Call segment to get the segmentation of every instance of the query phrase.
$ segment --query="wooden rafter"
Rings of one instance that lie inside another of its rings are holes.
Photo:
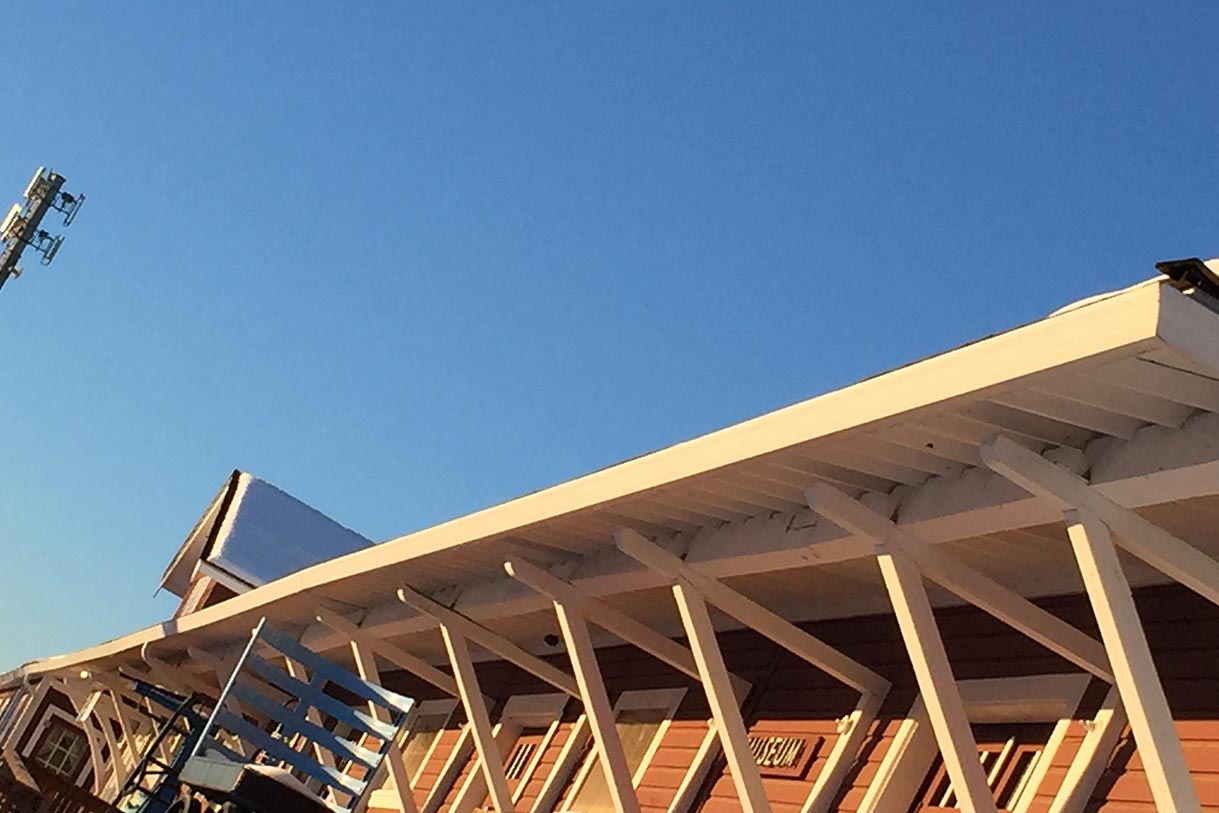
[[[446,693],[455,697],[459,694],[456,682],[453,677],[438,669],[423,659],[408,652],[368,632],[355,623],[324,607],[318,607],[315,611],[315,619],[356,643],[363,649],[371,650],[396,666],[420,678]]]
[[[982,457],[988,467],[1031,493],[1052,499],[1063,508],[1076,508],[1096,517],[1111,529],[1121,547],[1214,603],[1219,604],[1219,562],[1191,545],[1103,495],[1082,478],[1003,437],[994,437],[982,446]]]
[[[581,697],[577,683],[572,677],[505,638],[454,610],[407,586],[402,586],[397,593],[402,602],[431,617],[438,623],[447,626],[496,655],[507,660],[574,697]]]
[[[886,679],[747,597],[711,577],[707,576],[638,534],[623,528],[617,535],[617,544],[622,551],[643,564],[673,579],[684,579],[712,604],[841,681],[862,692],[885,695],[890,685]]]
[[[941,552],[862,503],[827,485],[820,484],[807,489],[806,494],[813,509],[844,529],[903,552],[913,560],[925,576],[1103,680],[1113,682],[1104,645],[987,576]]]

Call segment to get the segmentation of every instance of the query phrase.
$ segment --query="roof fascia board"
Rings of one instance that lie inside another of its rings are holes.
[[[829,522],[814,522],[810,511],[806,523],[793,523],[790,516],[743,523],[694,535],[686,560],[708,575],[723,578],[853,560],[873,555],[873,542],[847,533]],[[981,535],[1037,526],[1061,520],[1061,512],[989,472],[974,470],[911,491],[904,503],[913,519],[898,521],[901,527],[928,543],[936,544]],[[1095,486],[1106,496],[1130,508],[1219,493],[1219,450],[1213,442],[1201,453],[1184,460],[1180,468],[1172,466],[1172,456],[1156,454],[1156,446],[1175,456],[1182,448],[1197,447],[1202,437],[1219,438],[1219,415],[1204,415],[1181,442],[1164,446],[1161,432],[1152,431],[1116,448],[1097,460],[1096,470],[1105,472],[1104,479],[1094,478]],[[642,569],[613,550],[585,558],[569,580],[587,595],[604,596],[668,585],[668,580]],[[546,604],[527,592],[495,580],[467,589],[453,607],[471,618],[509,617],[543,609]],[[363,627],[382,636],[404,635],[432,628],[431,620],[405,613],[402,607],[390,603],[369,609]],[[320,630],[310,629],[303,638],[313,648],[329,648],[338,644]]]
[[[521,528],[822,437],[859,428],[997,388],[1010,387],[1015,380],[1082,360],[1129,354],[1156,346],[1162,298],[1187,298],[1166,284],[1146,285],[961,348],[827,394],[612,467],[301,571],[298,575],[309,586],[320,586],[365,572]],[[1209,326],[1212,333],[1219,330],[1218,319]]]

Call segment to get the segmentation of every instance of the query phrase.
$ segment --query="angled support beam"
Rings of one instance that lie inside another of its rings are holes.
[[[901,551],[879,552],[878,560],[902,635],[945,767],[957,796],[959,806],[964,813],[998,813],[985,773],[979,761],[977,745],[972,733],[964,704],[954,678],[922,579],[914,562]]]
[[[315,613],[316,620],[364,647],[371,650],[396,666],[416,676],[448,694],[455,697],[459,696],[458,686],[454,678],[433,666],[425,660],[373,635],[353,622],[330,610],[319,606]]]
[[[830,813],[831,807],[848,775],[885,698],[874,694],[863,694],[855,708],[850,714],[840,720],[838,726],[838,736],[809,795],[809,800],[801,813]]]
[[[682,580],[699,592],[709,602],[771,640],[858,691],[885,696],[891,684],[886,679],[740,593],[711,577],[704,575],[634,531],[623,529],[616,534],[617,545],[625,553],[650,568],[674,580]]]
[[[508,557],[504,563],[505,571],[519,581],[545,596],[573,607],[579,607],[588,620],[695,680],[701,680],[702,676],[690,650],[673,640],[611,606],[601,599],[586,595],[573,586],[534,564],[516,557]],[[743,697],[749,686],[748,682],[736,675],[730,675],[739,698]]]
[[[616,726],[616,714],[610,703],[587,624],[580,611],[555,600],[553,604],[573,668],[592,734],[599,763],[604,773],[614,813],[640,813],[640,805],[633,784],[633,779]]]
[[[756,761],[751,751],[747,732],[706,604],[698,592],[681,580],[673,587],[673,593],[689,639],[720,740],[743,813],[770,813],[771,809]]]
[[[122,699],[122,694],[110,682],[102,683],[106,689],[106,693],[115,713],[115,717],[118,721],[123,735],[123,745],[127,753],[131,768],[134,769],[140,759],[139,749],[135,737],[135,725]]]
[[[109,753],[111,781],[107,785],[114,784],[113,794],[117,794],[126,778],[129,769],[125,766],[117,739],[114,734],[113,727],[108,716],[99,716],[99,721],[102,734]],[[111,797],[108,801],[115,801]]]
[[[496,738],[470,653],[467,639],[460,633],[442,623],[441,632],[453,669],[472,734],[479,761],[493,805],[499,813],[513,813],[514,808],[504,768],[504,760]]]
[[[576,680],[559,669],[478,623],[407,586],[398,589],[398,596],[401,601],[498,656],[514,664],[573,697],[581,697]]]
[[[1212,602],[1219,605],[1219,562],[1182,540],[1101,494],[1086,481],[1002,436],[989,439],[981,448],[982,459],[989,468],[1031,493],[1052,499],[1064,509],[1076,508],[1099,519],[1112,531],[1121,547]]]
[[[845,530],[904,553],[916,563],[923,575],[1036,641],[1062,657],[1109,683],[1114,682],[1103,644],[987,576],[956,560],[896,525],[890,519],[832,487],[824,484],[818,484],[806,490],[806,496],[812,509]]]
[[[1197,813],[1201,807],[1185,761],[1184,754],[1136,608],[1108,529],[1097,517],[1073,508],[1066,513],[1068,532],[1102,636],[1111,655],[1116,681],[1158,811],[1162,813]]]
[[[541,788],[530,813],[551,813],[560,801],[561,795],[576,768],[578,760],[585,753],[585,745],[589,736],[589,723],[587,715],[581,714],[574,723],[566,741]]]
[[[394,784],[396,794],[402,813],[417,813],[418,808],[415,802],[399,743],[393,742],[379,770],[381,774],[388,770]],[[381,678],[373,652],[361,643],[352,639],[350,646],[360,678],[381,687]],[[368,707],[371,715],[380,722],[390,722],[390,714],[386,709],[374,703],[369,703]],[[372,776],[368,778],[373,788],[380,777]],[[361,811],[367,807],[367,797],[360,807]]]
[[[596,598],[586,596],[570,585],[528,562],[510,556],[505,563],[505,570],[515,578],[573,611],[578,610],[587,618],[701,683],[707,695],[719,737],[729,764],[744,813],[769,813],[770,809],[755,760],[749,748],[748,734],[737,704],[749,685],[729,672],[725,665],[705,605],[696,592],[683,592],[680,585],[673,588],[693,652]]]

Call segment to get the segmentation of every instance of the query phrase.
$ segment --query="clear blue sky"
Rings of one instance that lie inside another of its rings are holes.
[[[1219,85],[1214,48],[1219,9],[1214,3],[360,3],[26,3],[6,8],[0,204],[17,198],[35,166],[50,164],[90,197],[53,267],[36,266],[0,291],[0,361],[5,391],[0,443],[0,667],[89,645],[167,617],[174,601],[151,596],[163,566],[235,466],[268,479],[370,537],[383,540],[743,419],[1041,316],[1067,301],[1150,277],[1159,258],[1219,254]]]

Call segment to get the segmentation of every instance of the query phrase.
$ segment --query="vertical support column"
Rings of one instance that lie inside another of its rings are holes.
[[[672,589],[711,710],[742,810],[746,813],[770,813],[770,807],[756,762],[749,746],[747,729],[742,719],[730,675],[726,667],[706,605],[701,596],[689,585],[679,580]]]
[[[882,550],[877,557],[897,619],[947,772],[957,796],[959,806],[964,813],[998,813],[984,770],[979,760],[978,751],[961,696],[955,682],[926,590],[916,565],[903,553]]]
[[[393,742],[382,765],[387,766],[394,784],[401,810],[405,813],[417,813],[418,809],[414,799],[399,743]],[[352,640],[350,645],[358,672],[361,678],[378,686],[382,684],[374,653],[362,644]],[[369,708],[372,715],[381,722],[389,722],[389,713],[378,705],[369,703]],[[371,776],[367,778],[371,784],[377,777]],[[363,807],[367,806],[368,793]]]
[[[559,602],[553,602],[594,738],[594,743],[616,813],[640,813],[640,807],[633,784],[633,780],[617,730],[615,713],[609,701],[587,624],[578,609]]]
[[[1162,813],[1198,813],[1200,804],[1185,762],[1184,755],[1140,619],[1108,529],[1099,519],[1083,511],[1070,509],[1065,514],[1068,532],[1113,670],[1116,685],[1121,696],[1157,808]]]
[[[440,628],[453,669],[461,701],[465,709],[482,769],[493,804],[499,813],[512,813],[514,808],[504,769],[504,760],[497,743],[469,650],[468,640],[442,623]]]

